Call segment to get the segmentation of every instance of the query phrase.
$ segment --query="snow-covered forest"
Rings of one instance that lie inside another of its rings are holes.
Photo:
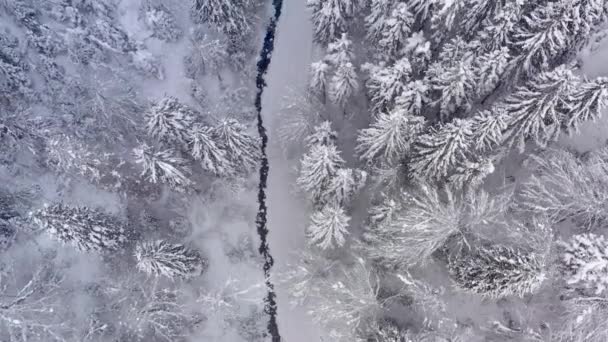
[[[280,341],[295,342],[491,342],[495,341],[600,342],[608,341],[608,115],[608,66],[608,1],[597,0],[0,0],[0,341],[13,342],[242,342]]]

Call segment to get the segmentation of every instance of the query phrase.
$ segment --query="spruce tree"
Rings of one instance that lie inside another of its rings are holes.
[[[307,229],[307,236],[310,240],[310,244],[315,245],[322,249],[328,249],[343,246],[346,240],[346,235],[349,235],[348,228],[350,218],[346,213],[344,209],[337,204],[328,204],[318,211],[312,214],[310,223]]]
[[[176,189],[181,189],[191,183],[188,177],[190,170],[186,165],[186,161],[183,158],[176,156],[176,152],[170,149],[162,150],[156,149],[145,144],[139,147],[134,149],[133,153],[136,163],[141,165],[143,169],[141,175],[152,183],[165,183]]]
[[[428,133],[423,135],[417,140],[414,151],[414,155],[410,167],[413,173],[418,176],[429,179],[439,179],[448,175],[449,171],[459,163],[465,159],[469,146],[470,138],[473,133],[471,129],[471,122],[467,120],[455,119],[454,121],[443,125],[437,129],[433,129]]]
[[[64,243],[71,244],[83,251],[109,252],[118,250],[125,245],[127,241],[125,225],[114,217],[96,209],[92,209],[85,207],[73,207],[61,204],[54,204],[46,206],[32,213],[32,218],[35,223],[55,237]]]
[[[218,146],[218,145],[214,140],[214,135],[213,128],[197,124],[191,129],[189,140],[189,146],[190,152],[194,159],[200,162],[203,169],[220,176],[230,174],[233,172],[233,166],[229,159],[228,160],[227,152]]]
[[[247,127],[235,119],[224,119],[214,126],[212,131],[214,139],[219,148],[225,151],[227,158],[236,170],[240,172],[248,172],[257,166],[260,157],[259,144],[258,138],[247,132]]]
[[[345,162],[340,155],[335,145],[325,145],[315,144],[310,149],[303,157],[301,161],[301,167],[300,174],[296,182],[300,188],[309,194],[310,199],[314,202],[322,201],[323,197],[331,181],[340,168],[342,168]]]
[[[395,109],[388,114],[382,112],[377,116],[377,120],[368,128],[361,130],[357,139],[358,143],[357,150],[360,154],[362,159],[370,161],[377,160],[379,157],[383,161],[391,163],[398,161],[406,156],[410,151],[411,147],[417,136],[424,129],[425,121],[423,117],[409,114],[406,110],[400,109]]]
[[[464,253],[451,262],[448,267],[450,274],[458,287],[462,290],[494,298],[499,298],[507,296],[518,296],[522,297],[526,294],[535,292],[546,277],[544,272],[542,256],[513,248],[500,245],[482,246],[469,253]]]
[[[138,244],[135,251],[135,255],[137,262],[137,268],[148,275],[157,277],[162,276],[172,279],[193,277],[199,275],[205,270],[207,263],[196,250],[192,250],[181,244],[173,244],[163,240],[143,242]]]
[[[149,135],[162,141],[171,142],[176,142],[182,144],[186,143],[189,130],[193,123],[196,116],[194,111],[181,103],[174,97],[165,97],[153,105],[146,115],[146,129]]]

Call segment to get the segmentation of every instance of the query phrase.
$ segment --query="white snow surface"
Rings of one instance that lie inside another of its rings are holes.
[[[590,121],[586,122],[581,125],[580,132],[569,137],[565,135],[561,138],[559,144],[579,152],[586,152],[604,146],[608,143],[608,110],[605,109],[600,119],[594,122]],[[590,47],[582,51],[579,56],[581,68],[579,73],[591,79],[598,77],[608,77],[608,63],[605,62],[608,58],[608,37],[605,31],[599,32],[603,37],[590,45]]]

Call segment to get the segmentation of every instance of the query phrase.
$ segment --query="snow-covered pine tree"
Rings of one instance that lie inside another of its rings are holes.
[[[351,62],[348,62],[343,64],[339,64],[336,68],[334,74],[331,78],[331,86],[329,94],[333,103],[341,107],[345,107],[349,100],[355,95],[359,88],[359,83],[358,83],[356,70],[354,66]]]
[[[145,24],[152,32],[152,36],[156,38],[170,42],[176,41],[181,37],[183,33],[181,29],[177,24],[175,18],[167,8],[161,4],[156,7],[149,3],[146,3],[142,9],[141,18]]]
[[[337,137],[337,133],[333,130],[329,121],[323,121],[318,125],[314,127],[313,133],[306,137],[305,140],[307,146],[311,147],[315,145],[332,145],[336,143]]]
[[[193,16],[197,21],[214,26],[220,31],[226,34],[241,36],[248,34],[251,30],[251,20],[247,16],[247,11],[251,4],[250,0],[194,0],[192,12]]]
[[[451,169],[461,162],[465,161],[470,145],[471,137],[473,133],[471,129],[471,121],[463,119],[454,119],[453,121],[445,124],[438,128],[433,128],[430,132],[419,137],[415,144],[413,157],[410,168],[414,175],[428,179],[438,179],[448,176]]]
[[[520,198],[518,202],[523,210],[545,215],[555,223],[568,219],[572,220],[581,228],[585,230],[591,230],[604,225],[608,220],[608,209],[606,205],[608,198],[608,157],[604,148],[590,153],[587,161],[583,162],[570,152],[563,150],[551,149],[539,156],[532,157],[534,173],[524,184],[519,194]]]
[[[54,342],[64,342],[70,340],[74,333],[74,328],[77,322],[71,319],[73,312],[66,311],[65,296],[68,288],[65,279],[51,263],[36,265],[34,270],[20,265],[20,272],[16,272],[16,265],[9,265],[2,263],[2,287],[0,287],[0,306],[2,310],[2,317],[0,321],[0,339],[4,341],[26,342],[34,340]]]
[[[568,276],[567,283],[571,285],[578,286],[590,291],[589,295],[602,295],[608,288],[608,242],[604,236],[597,235],[589,233],[572,236],[568,241],[559,243],[563,249],[561,260]]]
[[[449,37],[454,33],[459,33],[458,30],[460,22],[457,20],[466,16],[468,1],[466,0],[444,0],[435,2],[437,10],[433,11],[431,19],[433,33],[433,37],[436,42],[441,43],[445,38]]]
[[[337,203],[343,206],[347,206],[355,195],[364,187],[367,179],[367,174],[364,170],[345,168],[339,168],[332,178],[325,192],[324,197],[328,199],[328,202],[332,202]]]
[[[495,18],[506,5],[510,1],[502,0],[465,0],[467,9],[466,15],[464,15],[459,24],[460,33],[468,34],[476,33],[486,25],[489,19]]]
[[[391,15],[395,2],[394,0],[376,0],[370,2],[369,8],[369,12],[365,18],[366,34],[366,38],[370,43],[376,44],[382,38],[382,34],[385,28],[385,23],[388,17]]]
[[[19,50],[19,39],[12,34],[6,29],[1,31],[0,44],[0,104],[6,105],[10,105],[19,99],[25,96],[26,98],[34,95],[31,82],[27,74],[28,69],[23,52]]]
[[[311,221],[306,232],[309,239],[309,243],[325,250],[337,247],[342,247],[346,240],[346,235],[349,234],[348,229],[350,218],[338,203],[326,205],[318,211],[314,212],[311,217]]]
[[[475,94],[479,97],[483,97],[487,94],[490,94],[499,84],[501,80],[501,77],[507,68],[510,60],[510,56],[508,48],[504,47],[479,56],[475,63],[475,83],[476,89]]]
[[[65,243],[71,244],[83,251],[91,251],[106,252],[118,250],[127,242],[127,238],[125,234],[125,225],[114,217],[96,209],[84,207],[73,207],[61,204],[55,204],[46,206],[32,213],[32,218],[35,223],[55,237]]]
[[[140,242],[136,247],[135,254],[137,262],[137,268],[148,275],[157,277],[163,276],[173,280],[179,278],[183,279],[198,276],[207,268],[207,261],[203,259],[199,252],[188,248],[181,244],[175,244],[162,240]]]
[[[447,187],[442,189],[425,185],[422,185],[408,193],[403,193],[394,199],[394,202],[388,201],[372,211],[373,216],[369,218],[371,225],[364,236],[363,252],[377,264],[383,267],[390,268],[403,266],[407,267],[428,262],[429,258],[451,238],[460,232],[462,222],[465,211],[464,204],[452,188]]]
[[[481,46],[485,52],[489,52],[498,50],[506,46],[512,46],[513,42],[513,34],[516,25],[520,20],[522,13],[522,2],[516,1],[509,1],[499,9],[495,17],[489,19],[483,29],[477,33],[477,38]]]
[[[247,132],[247,127],[235,119],[222,119],[213,129],[213,136],[215,141],[219,148],[223,149],[226,153],[227,158],[235,169],[236,173],[248,172],[257,166],[260,157],[259,142],[257,138]]]
[[[494,160],[490,156],[476,161],[468,161],[468,159],[454,169],[454,174],[449,177],[450,182],[456,185],[460,188],[467,189],[475,189],[482,185],[485,178],[495,171]]]
[[[190,306],[186,304],[188,298],[183,288],[177,287],[174,283],[163,286],[157,278],[149,281],[142,281],[128,276],[126,279],[120,279],[120,283],[114,281],[104,285],[105,299],[113,307],[119,308],[115,311],[117,324],[116,323],[117,334],[122,339],[137,342],[152,341],[156,340],[165,342],[182,341],[188,338],[196,324],[200,323],[201,317],[190,310]]]
[[[328,81],[329,75],[328,75],[330,67],[328,63],[322,60],[321,61],[315,62],[311,64],[310,72],[310,76],[309,87],[310,92],[319,98],[321,102],[325,103],[326,95],[328,91]]]
[[[381,33],[381,38],[378,43],[383,52],[387,53],[391,56],[398,57],[403,54],[403,50],[405,46],[413,24],[414,22],[414,18],[406,3],[401,2],[397,2],[390,15],[384,22],[384,27]]]
[[[380,159],[385,162],[392,163],[396,162],[406,157],[413,143],[418,135],[424,129],[425,123],[424,117],[409,114],[407,110],[395,108],[389,114],[381,113],[376,117],[376,121],[372,123],[371,127],[361,130],[357,138],[358,144],[356,148],[362,159],[369,161]]]
[[[515,26],[513,34],[513,44],[512,49],[518,52],[518,56],[515,60],[518,70],[532,76],[533,71],[544,70],[557,64],[564,63],[563,59],[568,57],[577,52],[595,26],[603,19],[604,13],[603,2],[594,0],[588,1],[578,1],[575,5],[571,1],[563,0],[562,1],[550,2],[540,4],[524,15],[520,24]]]
[[[170,149],[163,150],[159,150],[144,144],[133,150],[136,164],[141,164],[143,170],[140,176],[145,176],[146,179],[152,183],[165,183],[174,188],[182,189],[191,183],[188,177],[189,170],[184,159],[177,156],[174,151]]]
[[[501,144],[503,136],[503,132],[507,127],[505,111],[501,108],[495,108],[493,112],[487,110],[481,111],[471,118],[471,126],[472,136],[471,140],[475,151],[482,152],[490,151]]]
[[[466,252],[451,261],[448,266],[450,274],[458,287],[466,292],[470,292],[493,298],[499,298],[509,296],[518,296],[522,297],[526,294],[535,292],[539,288],[545,277],[543,256],[538,254],[500,245],[493,245],[489,246],[481,246],[470,252]]]
[[[366,88],[369,94],[370,100],[372,104],[371,108],[372,112],[376,114],[385,111],[390,111],[393,107],[396,98],[403,94],[407,88],[412,71],[408,58],[403,58],[396,61],[392,66],[387,66],[383,63],[379,65],[374,65],[368,64],[363,66],[369,73],[369,77],[365,83]]]
[[[314,28],[314,40],[319,44],[325,46],[347,31],[348,22],[352,17],[360,8],[363,2],[358,0],[307,0],[307,6],[311,12],[311,16]]]
[[[566,117],[562,119],[562,128],[566,129],[568,133],[578,132],[580,126],[583,122],[590,121],[595,121],[601,116],[603,111],[606,107],[608,102],[608,78],[601,77],[591,81],[585,80],[579,85],[575,87],[567,101],[567,112]]]
[[[228,51],[228,47],[225,41],[217,38],[212,37],[208,34],[195,35],[191,36],[192,45],[191,50],[185,58],[185,66],[188,77],[195,79],[201,76],[216,73],[222,70],[225,66],[229,58]]]
[[[220,176],[230,174],[233,170],[233,166],[227,155],[227,152],[220,147],[214,140],[214,133],[213,128],[199,124],[195,124],[190,133],[189,142],[189,150],[194,159],[200,162],[203,169]]]
[[[568,342],[572,341],[583,342],[603,342],[608,340],[608,305],[603,297],[598,296],[594,297],[578,297],[562,302],[563,313],[556,325],[558,328],[553,333],[552,340],[560,342]]]
[[[301,164],[300,174],[296,182],[299,187],[308,194],[310,199],[315,203],[319,203],[323,201],[324,196],[333,178],[339,170],[345,163],[335,145],[332,144],[326,145],[317,144],[312,146],[308,152],[302,157]]]
[[[164,142],[175,142],[181,144],[187,143],[188,132],[195,120],[196,114],[193,110],[182,104],[174,97],[168,96],[155,103],[146,114],[146,129],[149,135]]]
[[[504,104],[507,114],[507,129],[504,134],[507,145],[517,147],[521,153],[524,149],[526,141],[530,139],[539,145],[544,146],[558,137],[560,130],[560,113],[567,109],[567,100],[572,90],[578,82],[571,70],[565,67],[559,67],[552,71],[542,73],[536,78],[524,86],[518,87],[515,92],[504,100]]]
[[[423,24],[427,19],[431,17],[432,13],[438,6],[437,0],[411,0],[407,2],[410,8],[412,13],[414,13],[418,22]]]
[[[429,101],[428,94],[429,90],[427,85],[423,81],[419,80],[415,80],[410,82],[406,84],[404,89],[402,93],[396,98],[395,102],[396,106],[402,108],[406,110],[410,113],[416,115],[421,115],[423,108]]]
[[[475,97],[476,83],[475,69],[468,61],[459,61],[450,66],[435,65],[429,71],[431,88],[441,94],[437,102],[440,106],[440,114],[442,119],[445,120],[451,115],[459,109],[466,110],[470,109],[472,102]]]
[[[352,42],[348,37],[346,33],[343,33],[340,38],[330,43],[327,49],[326,61],[333,67],[333,74],[330,80],[329,97],[332,102],[342,107],[355,95],[359,88],[359,83],[354,61],[354,56]]]

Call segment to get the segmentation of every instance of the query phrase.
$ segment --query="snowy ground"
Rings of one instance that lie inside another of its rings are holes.
[[[277,139],[272,135],[277,124],[276,115],[280,109],[281,99],[288,94],[290,89],[300,90],[306,86],[307,72],[312,57],[312,27],[306,7],[305,1],[289,0],[283,2],[283,12],[278,25],[274,51],[269,72],[266,78],[268,86],[265,90],[262,104],[264,117],[269,133],[269,157],[270,169],[268,191],[268,215],[269,241],[271,252],[275,260],[275,273],[285,268],[287,263],[294,260],[297,251],[303,248],[305,242],[304,228],[307,221],[306,204],[299,201],[292,193],[295,182],[291,169],[294,165],[289,165],[283,156]],[[278,304],[278,319],[281,336],[286,342],[312,342],[321,340],[318,329],[313,324],[302,308],[290,306],[287,291],[278,284],[277,288]]]
[[[576,150],[582,152],[588,151],[607,144],[608,140],[608,110],[604,110],[602,117],[597,122],[586,122],[581,125],[581,132],[571,137],[564,136],[560,141],[560,144]],[[608,58],[608,37],[605,37],[597,43],[592,51],[583,51],[580,56],[581,64],[581,73],[589,78],[604,77],[608,77],[608,63],[605,62]]]

